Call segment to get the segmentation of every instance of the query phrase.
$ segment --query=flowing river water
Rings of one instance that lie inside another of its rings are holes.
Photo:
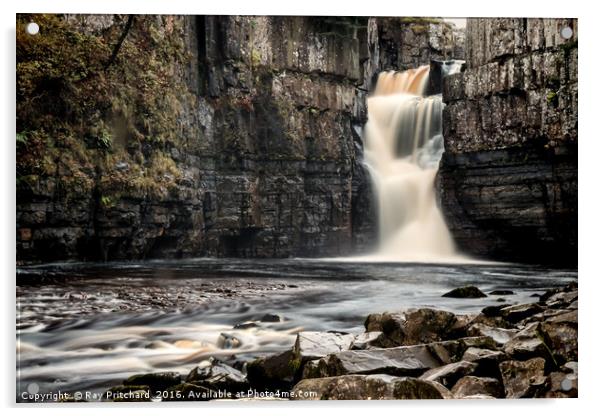
[[[17,392],[26,391],[33,382],[40,392],[104,391],[132,374],[159,371],[178,371],[185,375],[198,363],[211,356],[220,357],[233,363],[264,354],[292,348],[296,332],[304,330],[363,332],[363,322],[369,313],[401,310],[413,307],[433,307],[460,313],[475,313],[487,305],[527,303],[548,288],[563,285],[578,278],[575,270],[554,270],[529,266],[498,264],[429,264],[357,262],[348,259],[315,260],[303,259],[263,260],[229,259],[200,259],[135,263],[55,264],[17,269]],[[486,293],[498,289],[511,289],[515,294],[477,299],[454,299],[440,297],[449,289],[474,283]],[[244,328],[234,327],[250,320],[257,325]],[[281,322],[260,322],[273,320],[271,315],[280,315]]]

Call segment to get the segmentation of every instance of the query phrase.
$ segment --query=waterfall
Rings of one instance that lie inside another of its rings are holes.
[[[380,73],[374,93],[368,100],[368,121],[364,127],[365,159],[377,197],[379,220],[379,249],[373,257],[388,261],[428,261],[438,262],[458,259],[452,238],[436,201],[434,182],[440,158],[443,152],[442,119],[443,104],[441,94],[424,97],[428,82],[429,65],[401,72],[390,71]],[[459,64],[442,65],[443,74],[459,70]]]

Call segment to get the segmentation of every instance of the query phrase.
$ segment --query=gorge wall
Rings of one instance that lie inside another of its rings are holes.
[[[40,36],[30,36],[19,30],[17,42],[18,105],[17,136],[17,258],[23,261],[72,259],[124,259],[213,255],[266,257],[336,255],[367,248],[374,233],[369,182],[363,169],[360,130],[365,120],[366,68],[377,45],[369,43],[376,25],[367,18],[253,17],[219,16],[137,16],[130,22],[126,16],[42,16],[19,15],[20,26],[32,20],[41,24]],[[115,55],[122,35],[123,43]]]
[[[443,118],[445,149],[438,177],[440,201],[451,231],[460,249],[474,255],[490,259],[575,265],[577,260],[577,19],[534,19],[468,19],[466,31],[466,71],[446,78],[443,84],[443,98],[446,103]],[[573,37],[565,40],[560,34],[563,27],[572,27]]]

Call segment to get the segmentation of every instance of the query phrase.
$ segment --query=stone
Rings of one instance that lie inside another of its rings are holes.
[[[384,334],[375,342],[382,347],[390,347],[422,344],[458,338],[466,335],[467,318],[458,319],[453,313],[426,308],[422,308],[394,314],[387,313],[369,316],[366,321],[367,330],[380,330]]]
[[[234,349],[240,347],[242,344],[240,340],[234,336],[230,334],[225,333],[221,333],[218,338],[216,345],[218,348],[227,349]]]
[[[265,314],[260,318],[260,322],[267,322],[272,323],[277,322],[281,322],[282,320],[280,316],[276,314]]]
[[[126,386],[148,386],[152,391],[165,390],[168,388],[181,383],[181,375],[176,372],[161,372],[157,373],[139,374],[130,377],[122,383]]]
[[[490,295],[501,296],[509,295],[513,295],[515,294],[514,291],[510,290],[494,290],[489,292]]]
[[[545,335],[546,346],[549,348],[558,364],[562,364],[571,361],[578,361],[578,332],[576,323],[568,322],[556,322],[544,321],[541,326],[541,330]],[[575,312],[574,318],[576,321],[576,310]],[[571,313],[563,315],[563,316],[571,315]]]
[[[481,363],[489,361],[498,362],[503,360],[506,356],[503,352],[499,351],[492,350],[480,348],[470,347],[464,353],[462,360],[470,362]]]
[[[333,353],[348,350],[356,337],[352,334],[341,333],[335,332],[299,332],[293,349],[293,353],[296,359],[304,362],[317,359]]]
[[[535,322],[527,325],[524,329],[520,331],[506,343],[503,347],[504,352],[510,356],[517,359],[524,359],[539,356],[547,356],[548,352],[542,335],[540,323]]]
[[[356,336],[352,342],[350,346],[350,350],[362,350],[367,349],[371,347],[378,347],[378,340],[382,337],[383,333],[380,331],[373,331],[371,332],[365,332]]]
[[[504,345],[506,343],[514,336],[515,336],[518,330],[493,327],[483,324],[479,323],[475,323],[470,326],[468,330],[468,336],[487,336],[492,338],[498,346]]]
[[[504,388],[498,379],[487,377],[477,377],[468,375],[457,381],[451,390],[451,392],[455,398],[465,399],[478,397],[481,398],[504,398]]]
[[[438,383],[412,378],[404,378],[394,377],[378,374],[380,375],[350,375],[302,380],[293,388],[293,399],[298,400],[381,400],[404,399],[437,399],[452,398],[451,393]],[[315,394],[308,397],[304,396],[303,392]]]
[[[506,320],[512,323],[517,323],[524,319],[543,311],[542,307],[535,303],[525,304],[505,307],[500,310],[501,316]]]
[[[544,374],[544,370],[546,362],[544,358],[538,357],[525,361],[519,361],[511,360],[500,363],[500,369],[507,398],[526,398],[535,397],[540,394],[545,390],[546,378]]]
[[[259,390],[283,390],[290,389],[298,378],[301,370],[301,362],[295,356],[292,351],[289,350],[278,354],[261,357],[247,363],[247,378],[251,386]]]
[[[233,329],[247,329],[259,327],[260,326],[256,323],[251,321],[247,322],[244,322],[234,325]]]
[[[508,304],[501,304],[503,305],[488,306],[482,309],[481,314],[482,314],[486,317],[501,317],[502,315],[502,309],[512,306]],[[495,301],[499,301],[499,298],[498,300]]]
[[[444,366],[432,369],[427,371],[419,377],[422,380],[435,381],[440,383],[450,389],[460,378],[474,373],[478,366],[476,363],[463,360],[455,363],[448,364]]]
[[[488,296],[474,286],[464,286],[466,287],[457,288],[443,294],[442,297],[461,298],[482,298]]]
[[[244,391],[249,388],[249,383],[243,373],[231,367],[220,361],[215,359],[211,359],[193,369],[188,375],[185,381],[190,384],[194,384],[214,390],[223,390],[233,392],[239,392]]]
[[[441,366],[441,361],[432,355],[427,347],[423,345],[418,346],[411,346],[391,348],[376,348],[368,350],[362,350],[344,351],[340,353],[329,355],[327,362],[328,374],[332,376],[352,374],[387,374],[401,376],[417,376],[430,369]]]

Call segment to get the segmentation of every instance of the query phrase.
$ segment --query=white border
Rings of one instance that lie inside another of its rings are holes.
[[[2,123],[4,134],[1,140],[1,171],[5,203],[1,206],[4,230],[1,249],[3,272],[4,318],[1,323],[4,334],[1,354],[2,370],[0,390],[9,414],[17,410],[23,413],[43,411],[45,415],[95,414],[131,414],[135,405],[113,406],[109,409],[96,406],[48,405],[41,407],[14,406],[15,364],[15,291],[14,287],[15,251],[15,183],[14,179],[15,89],[15,13],[22,12],[217,14],[383,15],[414,16],[475,17],[579,17],[579,110],[580,150],[579,243],[580,311],[581,330],[579,342],[580,362],[579,399],[552,400],[454,401],[371,402],[271,403],[193,403],[201,414],[227,414],[235,412],[247,415],[285,414],[305,416],[309,413],[362,414],[369,412],[387,413],[465,415],[473,412],[490,416],[529,413],[550,415],[589,414],[599,398],[601,367],[600,310],[597,306],[601,294],[600,249],[598,233],[601,229],[600,224],[598,180],[602,157],[599,108],[601,64],[600,60],[601,18],[599,11],[592,6],[595,2],[560,1],[552,0],[537,3],[524,0],[471,1],[461,0],[431,0],[411,3],[402,0],[374,2],[351,0],[337,2],[325,0],[302,0],[297,2],[222,1],[192,3],[181,0],[128,0],[76,1],[60,0],[46,1],[21,0],[2,2],[2,43],[4,54],[1,66],[3,87],[2,108]],[[191,410],[169,408],[192,406],[188,403],[169,407],[155,404],[144,408],[147,415],[164,415],[169,412],[187,412]]]

